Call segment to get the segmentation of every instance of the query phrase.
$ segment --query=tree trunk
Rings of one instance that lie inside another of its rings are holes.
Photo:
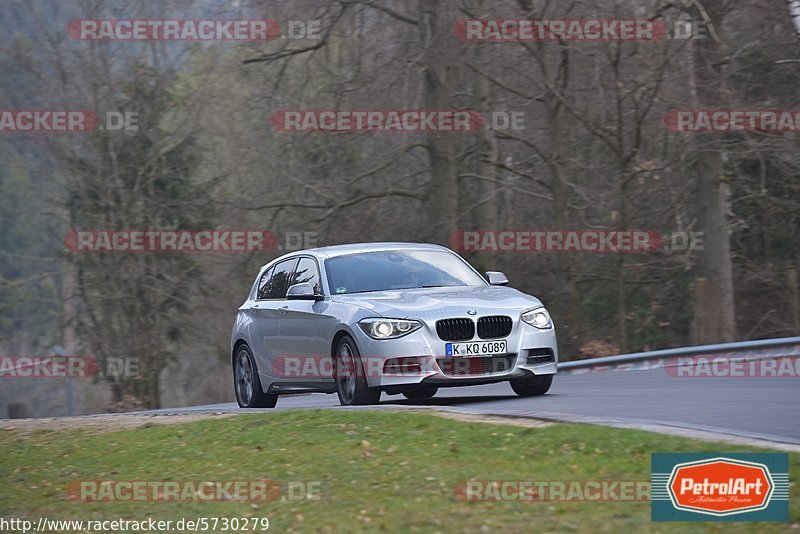
[[[698,254],[697,276],[705,279],[704,300],[695,304],[703,308],[700,314],[704,319],[702,331],[696,333],[699,344],[729,342],[735,340],[735,318],[733,272],[730,244],[730,230],[726,214],[728,205],[728,187],[723,178],[723,161],[717,138],[710,134],[698,134],[695,140],[694,152],[697,187],[698,227],[704,234],[704,250]],[[693,72],[692,88],[698,107],[703,108],[719,107],[724,85],[720,64],[724,55],[723,44],[712,39],[702,41],[694,39],[692,52]],[[719,0],[707,0],[704,5],[719,31],[723,12],[723,3]]]
[[[798,37],[800,40],[800,0],[787,0],[789,11],[793,26]]]
[[[427,110],[448,110],[452,108],[451,101],[452,65],[456,64],[454,53],[455,44],[443,13],[445,6],[435,0],[420,0],[420,28],[424,51],[421,61],[423,66],[424,88],[423,100]],[[434,242],[445,245],[449,245],[451,234],[457,229],[458,207],[458,183],[453,134],[448,132],[439,133],[433,132],[428,134],[427,147],[429,156],[431,181],[426,194],[426,207],[430,227],[429,234]]]
[[[562,127],[563,109],[556,97],[549,96],[546,100],[549,130],[550,152],[550,159],[548,166],[551,176],[551,188],[555,221],[555,227],[559,230],[567,230],[571,228],[569,212],[569,191],[564,175],[562,151],[564,143],[564,128]],[[557,302],[555,306],[557,310],[566,315],[566,320],[562,325],[563,337],[568,345],[579,336],[580,314],[580,305],[575,282],[575,255],[567,253],[562,253],[557,255],[560,273],[558,294],[563,302]]]
[[[497,207],[501,200],[497,196],[497,181],[498,177],[497,166],[499,157],[497,144],[493,132],[486,130],[482,134],[478,144],[479,156],[478,175],[486,178],[478,181],[478,197],[472,200],[477,203],[474,211],[475,215],[474,219],[478,230],[497,230]],[[483,113],[485,117],[490,110],[490,100],[491,92],[488,80],[482,76],[475,76],[474,109]],[[483,60],[485,53],[485,47],[476,47],[475,54],[476,63],[483,68],[485,64]]]

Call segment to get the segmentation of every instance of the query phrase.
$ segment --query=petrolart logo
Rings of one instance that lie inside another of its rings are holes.
[[[690,454],[652,454],[652,521],[788,521],[788,455],[780,453]]]

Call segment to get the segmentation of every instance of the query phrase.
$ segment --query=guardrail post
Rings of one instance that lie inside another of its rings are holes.
[[[17,419],[30,418],[30,413],[28,408],[28,404],[22,403],[9,403],[7,409],[8,407],[8,415],[9,419]]]
[[[694,317],[694,341],[695,345],[703,345],[706,341],[704,309],[705,291],[705,278],[696,278],[695,283]]]
[[[800,295],[798,295],[798,285],[797,270],[796,266],[792,265],[788,269],[788,287],[790,295],[791,314],[793,326],[794,335],[800,335]]]

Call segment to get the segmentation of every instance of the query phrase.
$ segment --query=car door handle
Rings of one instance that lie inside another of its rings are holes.
[[[284,314],[288,313],[288,305],[280,308],[280,311],[281,315],[286,315]]]

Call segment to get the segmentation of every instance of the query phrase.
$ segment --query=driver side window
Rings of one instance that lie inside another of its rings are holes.
[[[292,284],[303,283],[308,283],[313,287],[315,295],[322,295],[322,287],[317,265],[316,261],[314,259],[303,257],[299,261]]]

